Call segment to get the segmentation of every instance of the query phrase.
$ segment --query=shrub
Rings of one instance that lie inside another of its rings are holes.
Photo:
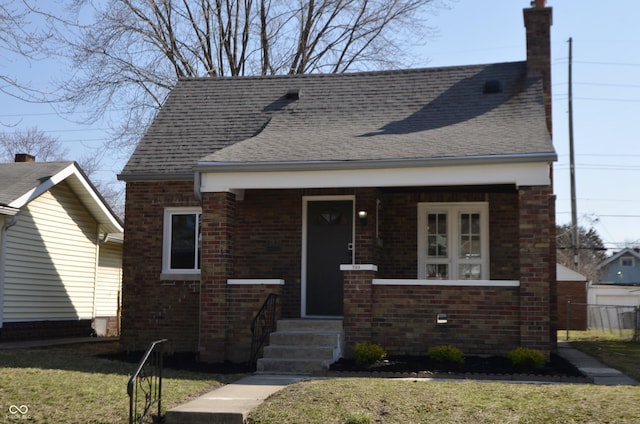
[[[427,358],[432,361],[442,363],[447,363],[460,364],[464,363],[464,356],[461,350],[451,345],[444,345],[442,346],[436,346],[429,349],[427,353]]]
[[[355,362],[359,365],[363,366],[372,364],[377,361],[384,359],[386,357],[386,353],[380,345],[368,343],[357,343],[355,347],[353,355]]]
[[[510,351],[507,358],[511,361],[512,365],[517,366],[531,368],[542,368],[545,364],[546,360],[544,354],[539,350],[522,347],[518,347]]]

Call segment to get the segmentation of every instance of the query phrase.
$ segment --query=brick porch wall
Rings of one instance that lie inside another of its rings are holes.
[[[469,354],[502,354],[519,345],[519,307],[517,287],[466,287],[373,285],[373,306],[372,340],[385,348],[389,354],[425,354],[429,347],[448,344],[454,345]],[[448,317],[448,324],[436,324],[437,313],[446,313]]]
[[[373,307],[373,290],[371,282],[375,275],[375,271],[371,270],[361,271],[352,270],[343,272],[344,280],[344,312],[343,327],[345,338],[345,343],[344,354],[347,358],[351,355],[356,344],[362,342],[371,342],[372,331]]]
[[[227,309],[228,313],[226,335],[225,352],[225,360],[237,363],[247,362],[250,357],[252,339],[251,334],[251,324],[254,317],[261,307],[267,298],[269,294],[274,293],[279,296],[277,304],[276,317],[282,316],[282,300],[283,286],[272,284],[243,284],[241,285],[227,285]]]
[[[379,267],[378,278],[417,278],[417,252],[417,204],[423,202],[489,202],[490,264],[491,279],[517,280],[519,276],[519,260],[518,193],[514,187],[494,187],[478,188],[472,191],[463,189],[444,191],[427,190],[423,192],[413,192],[385,190],[381,196],[382,204],[381,238],[384,250],[380,260],[365,261],[362,263],[376,263]]]
[[[548,353],[555,348],[555,316],[556,312],[555,279],[555,238],[554,199],[550,187],[534,186],[536,187],[520,187],[519,196],[520,283],[521,313],[521,345]]]
[[[226,330],[229,310],[227,306],[227,280],[233,276],[234,234],[235,227],[236,207],[235,195],[230,193],[203,193],[202,204],[203,211],[202,222],[201,280],[200,317],[200,358],[206,362],[222,362],[226,359],[225,354]]]

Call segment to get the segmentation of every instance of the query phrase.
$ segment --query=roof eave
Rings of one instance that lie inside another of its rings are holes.
[[[192,181],[194,177],[192,172],[188,173],[181,172],[177,173],[122,173],[117,175],[117,179],[120,181],[129,182],[152,181]]]
[[[268,162],[226,162],[204,161],[199,162],[192,167],[195,172],[240,172],[244,171],[259,172],[285,171],[334,170],[347,169],[351,170],[360,169],[389,169],[446,166],[465,166],[516,163],[551,162],[557,161],[557,153],[553,152],[547,152],[520,154],[490,155],[455,157],[423,158],[384,159],[368,160],[340,160],[316,161]]]

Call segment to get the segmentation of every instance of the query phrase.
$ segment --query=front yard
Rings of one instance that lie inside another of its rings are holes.
[[[85,424],[111,424],[128,422],[129,401],[126,390],[127,383],[131,373],[135,371],[137,364],[100,358],[94,355],[116,351],[117,343],[98,343],[42,349],[0,351],[0,423],[11,422]],[[163,405],[170,408],[239,377],[235,375],[221,375],[165,369],[163,385]]]
[[[640,416],[640,387],[614,387],[574,384],[555,384],[545,385],[466,381],[425,381],[364,378],[343,378],[310,381],[292,385],[277,393],[250,415],[253,424],[320,423],[360,424],[375,423],[542,423],[551,422],[574,423],[637,423]],[[105,359],[94,355],[114,350],[118,346],[109,342],[96,344],[16,351],[0,351],[0,423],[16,421],[9,414],[10,407],[29,407],[23,422],[80,424],[97,423],[126,423],[128,416],[127,380],[137,364]],[[170,408],[235,379],[239,375],[181,371],[166,369],[163,391],[163,406]],[[583,338],[572,333],[572,340],[581,341],[575,346],[597,356],[609,365],[624,370],[632,377],[640,378],[640,344]]]

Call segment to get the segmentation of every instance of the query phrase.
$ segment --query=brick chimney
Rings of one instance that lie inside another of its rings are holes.
[[[547,120],[547,126],[550,134],[552,134],[551,113],[551,54],[550,31],[552,23],[552,9],[546,6],[546,0],[532,0],[530,8],[523,9],[524,22],[526,29],[527,57],[527,77],[542,77],[543,83],[544,97]]]
[[[27,153],[19,153],[15,154],[15,162],[35,162],[36,160],[35,156],[31,155]]]

